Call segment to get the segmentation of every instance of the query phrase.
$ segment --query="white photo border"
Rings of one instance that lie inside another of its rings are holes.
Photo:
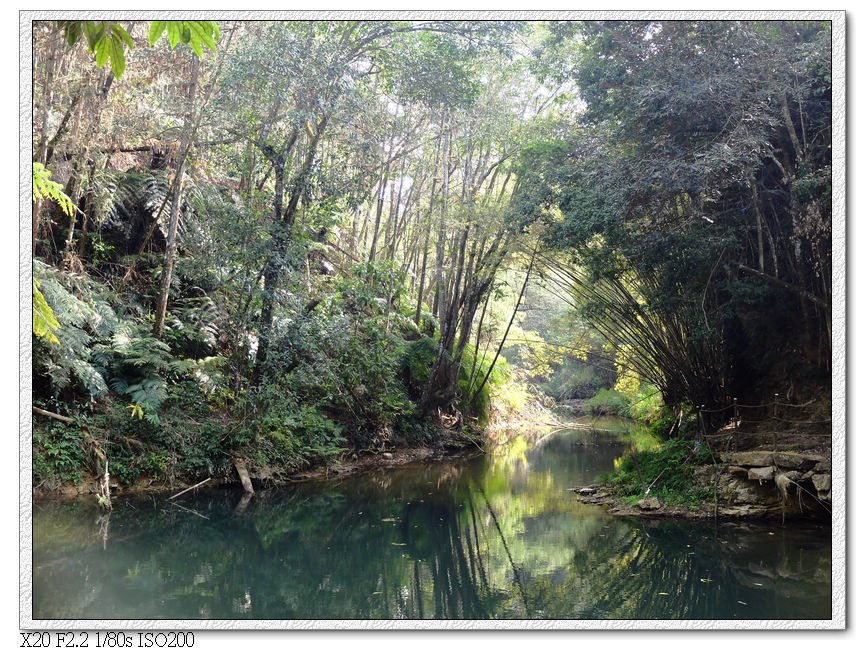
[[[846,217],[847,213],[846,172],[846,15],[844,11],[731,10],[703,11],[618,10],[554,11],[505,10],[500,11],[366,10],[322,11],[228,11],[223,10],[157,11],[110,10],[103,11],[23,10],[19,13],[19,350],[19,623],[21,630],[171,630],[595,630],[846,630],[847,584],[846,361]],[[291,620],[33,619],[32,562],[32,290],[31,223],[32,179],[32,21],[66,19],[165,19],[168,13],[173,18],[194,18],[248,20],[434,19],[581,20],[605,19],[626,20],[820,20],[832,22],[832,468],[832,618],[824,620],[499,620]]]

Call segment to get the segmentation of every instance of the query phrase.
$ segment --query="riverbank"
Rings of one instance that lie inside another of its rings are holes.
[[[720,518],[735,519],[754,518],[777,519],[797,518],[827,520],[831,514],[832,494],[831,456],[827,453],[764,449],[755,449],[741,452],[723,452],[714,457],[712,464],[684,462],[679,469],[682,475],[690,475],[690,482],[678,482],[676,491],[665,490],[664,484],[657,490],[654,482],[638,491],[625,487],[627,468],[606,476],[601,483],[571,488],[579,501],[604,507],[610,514],[643,517]]]
[[[64,473],[55,472],[56,478],[34,484],[34,499],[97,497],[105,465],[93,463],[94,451],[108,457],[111,494],[115,496],[154,493],[173,493],[204,482],[207,487],[243,486],[241,471],[247,473],[254,490],[305,481],[340,477],[381,468],[433,463],[444,459],[481,454],[521,437],[530,444],[568,425],[560,420],[550,401],[534,395],[518,408],[494,402],[491,407],[489,422],[482,430],[471,423],[445,416],[429,421],[423,430],[410,439],[385,431],[375,436],[375,444],[362,449],[346,447],[338,454],[319,457],[299,467],[280,461],[279,455],[268,448],[259,449],[269,442],[263,438],[235,448],[214,443],[214,453],[200,459],[191,458],[190,450],[197,451],[198,446],[190,445],[184,454],[177,450],[168,455],[165,449],[145,445],[131,436],[109,428],[91,429],[69,418],[58,419],[52,413],[48,426],[34,419],[34,439],[42,451],[35,463],[52,453],[51,459],[61,458]],[[223,442],[234,424],[230,419],[213,417],[185,423],[189,432],[190,427],[206,428],[212,440]],[[193,461],[211,471],[195,471]],[[125,456],[130,450],[135,454],[129,458]]]
[[[380,468],[408,466],[415,464],[433,463],[441,460],[484,453],[483,449],[468,436],[449,436],[446,442],[442,439],[436,446],[394,448],[376,453],[348,451],[338,458],[327,463],[314,464],[302,470],[287,472],[278,466],[251,464],[246,468],[254,489],[263,489],[307,481],[343,477]],[[126,496],[151,493],[173,493],[198,485],[208,488],[235,487],[242,490],[242,479],[237,473],[225,470],[198,481],[172,481],[141,477],[129,485],[112,480],[110,484],[112,496]],[[34,498],[40,500],[74,498],[90,496],[95,498],[99,491],[98,478],[88,474],[76,482],[69,481],[47,487],[34,487]]]

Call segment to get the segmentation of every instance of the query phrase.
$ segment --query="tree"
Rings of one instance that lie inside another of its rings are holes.
[[[581,132],[535,160],[535,200],[525,204],[560,208],[565,220],[553,227],[551,238],[572,248],[581,266],[570,277],[588,313],[612,342],[638,349],[644,375],[660,383],[670,403],[687,399],[696,404],[716,404],[759,387],[750,383],[755,375],[771,376],[770,364],[781,362],[780,349],[796,347],[801,327],[778,333],[777,318],[790,321],[798,308],[820,357],[817,366],[828,361],[828,239],[828,130],[830,111],[828,76],[828,29],[819,23],[766,24],[710,22],[615,22],[554,25],[551,39],[564,47],[563,63],[549,74],[575,78],[586,105]],[[757,351],[771,331],[777,351],[769,356]],[[805,212],[810,214],[810,236],[803,237]],[[582,46],[573,48],[575,34],[580,33]],[[807,156],[801,143],[810,138]]]

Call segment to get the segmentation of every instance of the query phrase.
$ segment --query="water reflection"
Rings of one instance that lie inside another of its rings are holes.
[[[830,618],[830,538],[826,530],[669,521],[652,523],[608,516],[602,510],[576,502],[567,487],[588,483],[609,469],[630,443],[628,436],[580,430],[554,435],[535,448],[518,447],[500,455],[363,475],[257,493],[250,501],[230,490],[179,499],[181,508],[170,506],[163,497],[118,502],[109,525],[96,509],[84,504],[36,504],[34,515],[34,618],[257,618],[261,619],[394,618]]]

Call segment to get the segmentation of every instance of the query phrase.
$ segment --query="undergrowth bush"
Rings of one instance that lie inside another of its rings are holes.
[[[81,471],[85,459],[80,432],[77,426],[56,422],[52,422],[44,426],[33,426],[33,485],[57,484],[67,481],[78,483],[82,480]]]
[[[592,415],[600,416],[605,415],[614,415],[627,418],[631,416],[630,403],[627,397],[621,393],[613,389],[601,389],[597,394],[586,402],[586,407]]]
[[[691,440],[678,438],[664,442],[655,450],[638,451],[626,455],[616,461],[614,471],[601,477],[601,481],[609,487],[612,493],[627,500],[635,501],[645,496],[644,488],[651,486],[650,494],[658,497],[666,503],[674,505],[697,505],[711,495],[711,489],[696,484],[693,477],[695,467],[712,462],[711,454],[707,446]]]

